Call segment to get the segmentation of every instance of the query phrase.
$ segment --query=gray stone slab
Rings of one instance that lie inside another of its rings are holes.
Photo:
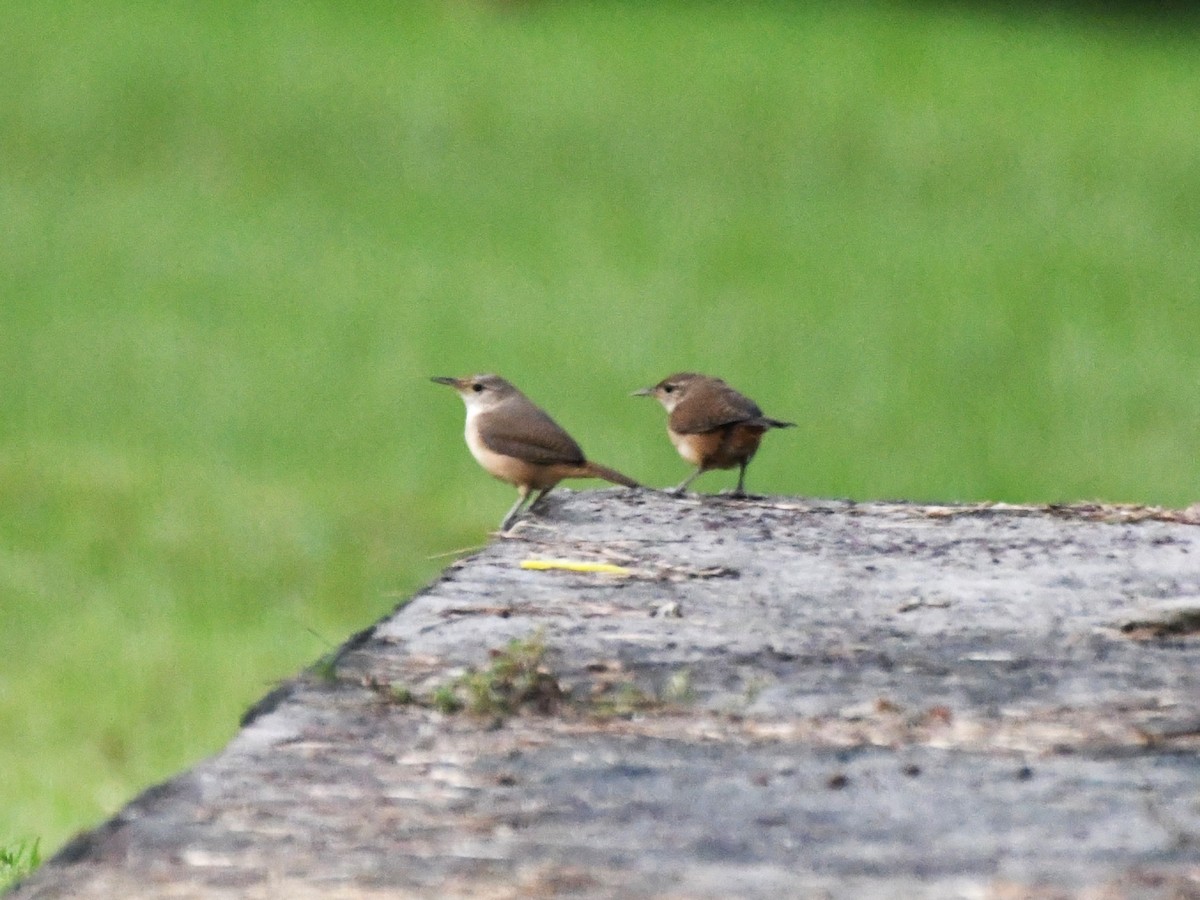
[[[1200,897],[1200,531],[1193,515],[1120,507],[1053,509],[862,504],[777,498],[749,502],[607,490],[550,495],[544,513],[449,570],[394,614],[346,643],[335,661],[265,697],[226,751],[137,799],[110,822],[77,838],[15,892],[17,897],[527,897],[782,897]],[[438,711],[438,691],[471,701],[463,675],[497,670],[511,640],[540,643],[539,686],[520,709]],[[580,564],[619,567],[623,572],[579,571]]]

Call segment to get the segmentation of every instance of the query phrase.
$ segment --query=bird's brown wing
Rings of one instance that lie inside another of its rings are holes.
[[[714,380],[703,385],[696,385],[688,395],[678,403],[669,416],[669,426],[672,431],[682,434],[696,434],[710,432],[728,425],[762,418],[762,411],[753,401],[722,382]]]
[[[577,443],[540,408],[529,402],[518,411],[499,410],[481,415],[479,423],[483,443],[494,452],[540,465],[550,465],[558,463],[584,463],[585,456]]]

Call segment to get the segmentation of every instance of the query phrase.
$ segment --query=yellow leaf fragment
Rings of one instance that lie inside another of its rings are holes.
[[[551,559],[544,560],[526,559],[519,564],[522,569],[541,571],[552,570],[561,570],[585,573],[595,573],[621,575],[629,575],[633,574],[632,570],[621,566],[605,563],[569,560]]]

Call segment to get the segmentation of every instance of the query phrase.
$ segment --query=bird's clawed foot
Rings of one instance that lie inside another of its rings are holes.
[[[766,495],[762,495],[745,492],[744,490],[732,489],[733,490],[722,491],[720,496],[733,500],[760,501],[768,499]]]
[[[698,469],[685,480],[673,489],[669,489],[665,492],[675,497],[680,497],[684,496],[689,486],[704,470]]]

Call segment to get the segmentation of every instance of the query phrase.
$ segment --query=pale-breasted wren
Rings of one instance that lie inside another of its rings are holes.
[[[696,467],[695,471],[672,491],[677,495],[682,494],[693,480],[704,472],[713,469],[739,468],[738,482],[732,496],[743,497],[746,467],[757,451],[763,436],[769,429],[791,427],[795,424],[766,417],[755,402],[732,388],[721,379],[688,372],[670,375],[654,386],[635,391],[634,396],[651,396],[657,399],[668,412],[667,429],[670,440],[683,459]]]
[[[500,529],[506,531],[516,519],[532,491],[538,492],[529,506],[530,511],[562,480],[568,478],[597,478],[632,488],[639,487],[638,483],[615,470],[588,460],[575,440],[546,413],[509,382],[493,373],[461,377],[433,377],[431,381],[453,387],[462,398],[466,407],[465,441],[476,461],[491,475],[516,486],[519,497],[501,522]]]

